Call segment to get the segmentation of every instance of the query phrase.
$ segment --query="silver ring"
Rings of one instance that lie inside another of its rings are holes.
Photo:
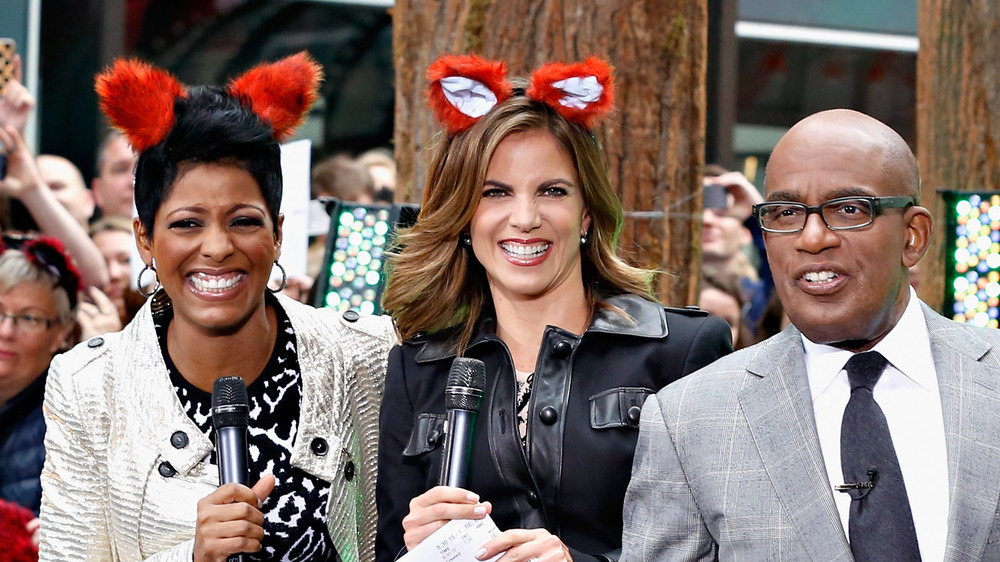
[[[527,562],[539,562],[539,558],[535,557],[533,557],[529,559],[528,558]]]

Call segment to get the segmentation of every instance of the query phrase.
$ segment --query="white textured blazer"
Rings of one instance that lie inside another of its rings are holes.
[[[218,487],[218,469],[206,461],[213,445],[184,412],[176,395],[157,341],[151,311],[152,298],[122,331],[88,340],[52,360],[44,405],[47,426],[45,467],[41,477],[43,489],[40,560],[192,561],[197,502]],[[299,423],[290,464],[331,483],[327,512],[329,533],[343,562],[364,562],[374,559],[378,418],[388,352],[397,339],[388,317],[363,317],[310,307],[279,295],[279,302],[294,328],[302,381]],[[327,448],[313,445],[314,440],[326,440]]]

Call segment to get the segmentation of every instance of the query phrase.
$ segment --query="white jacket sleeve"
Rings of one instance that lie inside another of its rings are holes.
[[[58,356],[52,363],[47,382],[43,409],[47,427],[45,439],[46,459],[41,478],[42,488],[40,561],[93,561],[114,559],[105,504],[105,458],[106,434],[102,435],[102,426],[106,426],[107,419],[95,419],[83,415],[84,411],[95,411],[86,407],[85,401],[94,399],[83,396],[78,390],[79,380],[73,376],[76,369],[70,368],[64,356]]]

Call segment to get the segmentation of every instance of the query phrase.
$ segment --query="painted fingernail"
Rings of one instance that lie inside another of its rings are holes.
[[[479,498],[478,494],[476,494],[472,492],[468,492],[467,495],[467,499],[469,500],[478,502]]]
[[[482,559],[486,556],[486,552],[487,552],[485,548],[482,548],[478,550],[474,554],[477,559]]]
[[[481,505],[474,508],[474,513],[478,515],[481,515],[486,513],[487,511],[486,507]]]

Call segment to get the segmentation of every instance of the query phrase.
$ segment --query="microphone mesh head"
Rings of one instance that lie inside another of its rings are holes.
[[[478,412],[485,388],[485,364],[479,359],[459,357],[453,361],[449,374],[445,390],[446,408],[451,409],[456,408],[474,412]]]
[[[245,383],[240,376],[227,376],[216,379],[213,386],[212,401],[212,422],[215,429],[226,427],[244,427],[248,426],[249,412],[248,395]]]

